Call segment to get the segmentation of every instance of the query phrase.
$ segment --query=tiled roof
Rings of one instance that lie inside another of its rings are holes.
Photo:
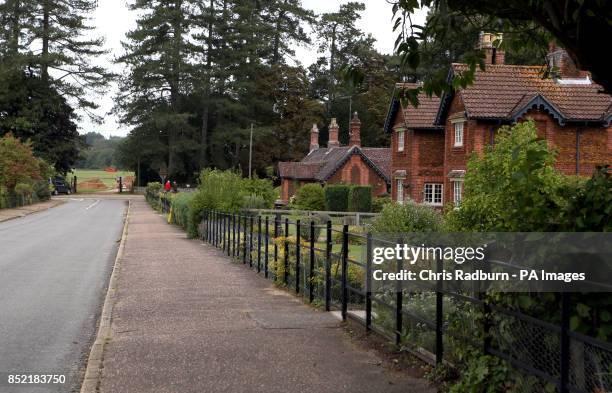
[[[354,154],[360,154],[364,160],[388,182],[390,177],[391,152],[389,148],[364,148],[343,146],[335,148],[319,148],[312,151],[303,159],[299,162],[279,162],[279,173],[282,178],[289,178],[303,180],[310,180],[325,181],[335,174],[350,157]]]
[[[546,67],[539,66],[487,65],[485,71],[477,69],[473,84],[458,92],[465,106],[468,118],[515,120],[516,115],[534,105],[546,105],[559,112],[562,121],[603,121],[606,112],[612,103],[612,96],[599,92],[603,89],[595,83],[583,84],[565,84],[559,83],[553,79],[542,77]],[[467,70],[467,66],[463,64],[452,64],[452,72],[456,74]],[[540,97],[535,104],[533,100]]]
[[[435,124],[436,117],[440,104],[440,98],[435,96],[429,97],[423,92],[418,95],[419,104],[418,109],[409,104],[405,107],[401,108],[403,112],[406,128],[442,128]],[[420,83],[396,83],[395,88],[385,124],[385,131],[391,134],[393,125],[392,123],[401,106],[399,100],[395,98],[395,91],[403,89],[413,89],[419,87]]]

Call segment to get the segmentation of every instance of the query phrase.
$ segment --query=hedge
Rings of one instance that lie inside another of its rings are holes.
[[[348,210],[351,212],[361,212],[368,213],[372,211],[372,186],[353,186],[350,190],[348,198]]]
[[[323,188],[319,184],[315,183],[310,183],[304,185],[297,190],[295,201],[295,206],[301,210],[319,211],[325,209],[325,192]]]
[[[327,211],[347,212],[348,208],[348,199],[350,188],[348,185],[329,185],[325,187],[325,207]]]

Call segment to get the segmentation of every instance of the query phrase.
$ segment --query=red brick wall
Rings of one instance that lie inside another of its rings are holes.
[[[394,175],[397,170],[405,170],[409,176],[411,172],[411,153],[412,145],[411,130],[406,130],[404,138],[405,139],[404,152],[398,152],[398,133],[394,131],[391,140],[391,152],[392,156],[391,173],[391,196],[393,200],[397,200],[397,189],[396,185],[397,179],[395,179]],[[404,127],[404,117],[403,112],[401,109],[397,114],[394,123],[394,127]]]
[[[556,168],[566,174],[572,175],[576,174],[576,153],[577,133],[580,132],[579,167],[579,174],[583,176],[590,176],[598,165],[612,164],[612,127],[607,128],[595,127],[587,127],[571,124],[562,127],[551,115],[539,110],[529,110],[521,120],[532,119],[536,122],[539,136],[547,140],[549,147],[553,147],[557,153]]]
[[[332,184],[336,184],[340,183],[360,185],[371,185],[375,196],[381,195],[387,193],[387,185],[384,179],[368,165],[363,160],[359,155],[355,154],[329,179],[327,183]]]

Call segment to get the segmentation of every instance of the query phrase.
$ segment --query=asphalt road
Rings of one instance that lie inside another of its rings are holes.
[[[59,207],[0,224],[0,393],[65,392],[77,391],[80,386],[84,363],[95,335],[96,327],[122,231],[127,201],[117,200],[74,199]],[[68,381],[66,385],[56,385],[11,387],[6,383],[7,373],[22,373],[65,374]]]

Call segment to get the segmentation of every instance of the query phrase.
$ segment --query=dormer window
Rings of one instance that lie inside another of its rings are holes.
[[[456,147],[463,147],[464,137],[464,128],[465,120],[463,119],[458,119],[454,121],[453,120],[454,136],[454,142],[453,146]]]

